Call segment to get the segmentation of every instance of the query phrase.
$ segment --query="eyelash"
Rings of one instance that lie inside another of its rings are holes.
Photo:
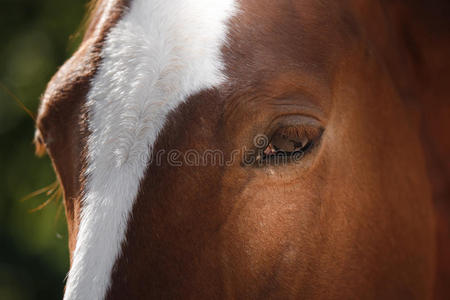
[[[300,161],[304,156],[312,151],[322,134],[323,130],[320,128],[309,126],[300,126],[296,127],[292,126],[284,127],[277,130],[273,133],[268,141],[267,145],[258,148],[257,156],[255,162],[257,166],[272,165],[284,165],[286,164]]]

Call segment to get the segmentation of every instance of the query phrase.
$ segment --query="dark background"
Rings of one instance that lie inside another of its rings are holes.
[[[67,244],[67,232],[63,208],[59,198],[41,210],[31,214],[30,210],[45,202],[50,197],[45,194],[21,201],[26,196],[35,191],[52,184],[56,179],[48,157],[39,158],[35,156],[32,142],[34,131],[34,122],[4,89],[0,85],[0,169],[1,173],[0,188],[0,299],[62,299],[64,281],[69,264]],[[86,0],[1,0],[0,17],[0,84],[5,86],[21,100],[32,112],[36,113],[40,96],[50,78],[76,48],[80,37],[70,38],[78,30],[86,10]]]

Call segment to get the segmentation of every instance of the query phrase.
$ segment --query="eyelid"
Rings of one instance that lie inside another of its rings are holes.
[[[287,138],[294,139],[307,139],[311,140],[320,135],[321,128],[319,127],[305,125],[307,126],[295,126],[283,127],[279,129],[274,133],[272,137],[275,137],[275,135],[280,135]]]
[[[271,122],[265,131],[266,136],[270,138],[279,130],[283,128],[303,128],[307,133],[309,128],[316,128],[322,132],[324,129],[322,124],[320,121],[313,117],[301,115],[290,115],[278,117]]]

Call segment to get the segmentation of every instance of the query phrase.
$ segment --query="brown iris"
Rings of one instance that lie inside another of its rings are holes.
[[[299,127],[286,127],[278,129],[271,137],[267,145],[259,156],[260,160],[295,158],[295,160],[302,158],[305,153],[312,147],[314,143],[321,135],[321,131],[319,128],[306,126],[306,127],[301,126]]]

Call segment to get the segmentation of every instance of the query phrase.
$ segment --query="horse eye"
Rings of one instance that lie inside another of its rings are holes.
[[[278,135],[274,136],[264,151],[263,150],[264,155],[274,155],[278,153],[282,153],[285,155],[291,154],[295,152],[301,151],[309,142],[308,138],[304,137],[302,138],[291,136],[276,134]]]
[[[321,135],[322,131],[318,128],[292,127],[285,127],[287,128],[282,128],[274,132],[268,142],[261,150],[258,160],[259,162],[278,163],[286,163],[299,160],[310,150]]]

